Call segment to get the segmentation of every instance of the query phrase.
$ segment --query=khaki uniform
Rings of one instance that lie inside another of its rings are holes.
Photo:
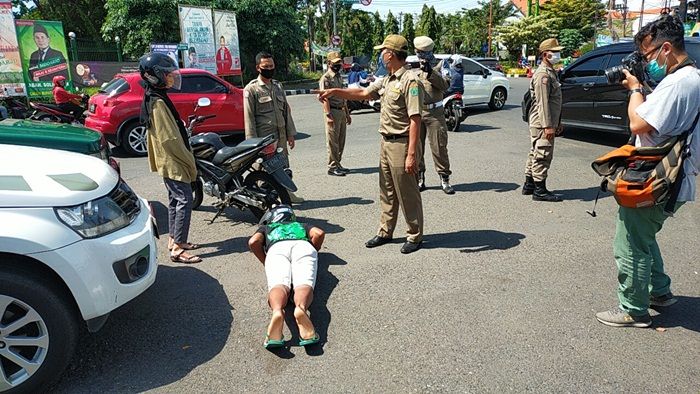
[[[416,77],[420,80],[424,87],[424,105],[422,113],[421,131],[420,138],[423,155],[419,158],[419,172],[425,172],[425,161],[424,157],[425,149],[425,141],[427,135],[429,141],[434,163],[436,170],[441,177],[449,177],[451,173],[447,147],[448,138],[447,129],[444,113],[444,109],[441,105],[435,108],[429,108],[427,107],[442,102],[445,93],[449,87],[448,83],[442,76],[440,72],[443,63],[439,63],[433,70],[429,78],[426,72],[419,70],[415,70]]]
[[[244,89],[243,95],[245,132],[246,138],[255,138],[275,135],[278,139],[278,147],[283,147],[285,157],[288,157],[287,144],[287,138],[296,135],[296,130],[283,88],[280,82],[272,80],[270,84],[265,84],[259,76],[258,78],[250,82]]]
[[[335,97],[329,98],[330,111],[333,121],[333,126],[325,121],[326,117],[324,115],[328,156],[328,169],[334,169],[340,166],[341,161],[346,139],[347,119],[346,100]],[[319,88],[322,90],[333,88],[343,88],[343,83],[340,74],[336,73],[329,69],[319,80]]]
[[[367,90],[375,100],[381,96],[380,131],[381,137],[379,179],[381,211],[379,237],[391,238],[397,223],[399,207],[401,207],[408,227],[407,234],[407,242],[420,243],[423,237],[423,216],[422,201],[416,176],[405,171],[405,162],[408,152],[410,117],[422,114],[424,90],[420,81],[404,67],[396,72],[370,85]],[[419,143],[416,147],[416,160],[423,155]]]
[[[560,123],[562,100],[561,86],[556,73],[553,69],[541,64],[535,72],[530,83],[530,92],[533,98],[533,103],[529,119],[529,128],[531,140],[531,147],[526,165],[525,176],[531,176],[537,182],[545,181],[552,161],[554,146],[554,141],[547,140],[544,136],[544,128],[557,128]]]

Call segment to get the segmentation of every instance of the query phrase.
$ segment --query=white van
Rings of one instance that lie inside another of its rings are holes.
[[[155,282],[157,268],[156,231],[148,202],[137,196],[109,165],[99,159],[85,155],[56,150],[0,144],[0,392],[13,389],[25,392],[33,392],[58,378],[70,360],[76,347],[81,321],[92,333],[100,329],[112,310],[135,298]]]

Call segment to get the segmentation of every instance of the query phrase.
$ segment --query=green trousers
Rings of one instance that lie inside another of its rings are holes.
[[[662,229],[663,224],[667,217],[663,212],[663,204],[647,208],[631,208],[619,207],[614,244],[614,254],[618,270],[618,296],[621,309],[634,316],[648,314],[649,300],[650,294],[654,296],[661,296],[670,292],[671,279],[664,271],[664,264],[656,238],[656,234]],[[676,204],[676,210],[684,203]]]

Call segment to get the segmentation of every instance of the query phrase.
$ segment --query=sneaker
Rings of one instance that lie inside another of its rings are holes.
[[[401,248],[400,251],[403,254],[409,254],[414,252],[420,249],[422,244],[422,242],[418,242],[416,243],[408,241],[406,241]]]
[[[421,192],[426,190],[425,179],[425,173],[421,171],[418,175],[418,181],[419,191]]]
[[[442,177],[441,180],[441,188],[443,192],[449,195],[455,194],[455,192],[449,181],[449,177]]]
[[[339,164],[338,163],[337,170],[346,174],[350,173],[350,169],[346,168]]]
[[[652,321],[650,316],[647,312],[645,315],[637,316],[633,316],[622,310],[618,306],[608,311],[596,313],[597,320],[603,324],[614,327],[630,327],[645,328],[651,326]]]
[[[664,295],[655,297],[656,296],[650,296],[650,305],[653,306],[662,307],[666,307],[674,304],[678,301],[677,300],[673,295],[671,292],[668,293]]]
[[[346,173],[342,171],[338,168],[333,168],[328,170],[328,175],[335,176],[343,177],[346,176]]]

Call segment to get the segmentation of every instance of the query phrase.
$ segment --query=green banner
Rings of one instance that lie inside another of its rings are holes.
[[[61,75],[67,78],[70,86],[70,80],[64,32],[61,22],[51,21],[17,20],[15,24],[22,62],[23,74],[29,98],[51,98],[53,85],[52,81],[53,77]]]

